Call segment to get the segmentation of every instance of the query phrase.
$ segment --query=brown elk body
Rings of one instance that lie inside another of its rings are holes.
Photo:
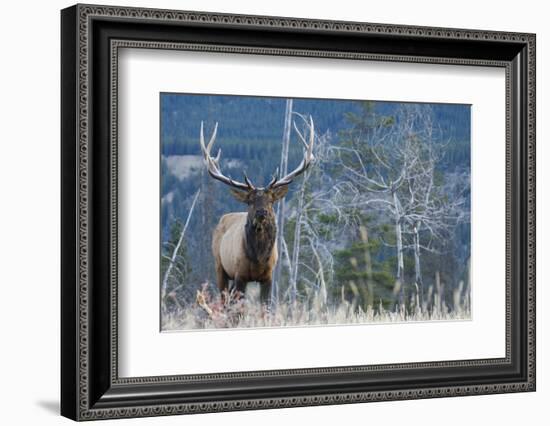
[[[244,295],[247,282],[259,282],[262,303],[267,303],[270,296],[272,281],[272,273],[278,259],[276,239],[277,235],[276,217],[273,208],[274,203],[284,197],[292,180],[307,169],[313,159],[312,151],[314,138],[313,122],[310,117],[309,127],[310,137],[309,144],[295,126],[296,131],[305,147],[303,160],[295,170],[282,178],[275,176],[265,188],[254,186],[245,174],[245,183],[238,182],[223,175],[219,167],[220,151],[215,158],[209,154],[216,136],[217,125],[207,146],[204,142],[202,122],[200,140],[205,162],[209,173],[212,177],[231,186],[231,192],[234,197],[248,206],[248,212],[229,213],[222,216],[213,233],[212,250],[215,261],[216,278],[218,287],[222,294],[229,290],[229,280],[233,281],[233,289]]]

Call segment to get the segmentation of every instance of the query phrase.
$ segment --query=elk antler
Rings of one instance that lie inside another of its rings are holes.
[[[315,136],[314,125],[311,115],[309,118],[309,124],[306,122],[309,128],[309,144],[306,140],[304,136],[297,127],[295,122],[293,122],[294,129],[297,133],[300,140],[304,146],[304,157],[301,162],[295,170],[286,175],[282,178],[278,180],[278,176],[274,176],[270,183],[268,184],[268,188],[273,189],[282,186],[290,184],[295,177],[303,173],[309,166],[314,159],[313,150],[314,140]],[[307,120],[300,115],[305,122]]]
[[[238,182],[226,176],[222,173],[219,165],[219,161],[221,156],[221,149],[218,150],[218,153],[215,158],[210,154],[217,132],[218,123],[215,124],[214,130],[207,146],[205,143],[203,127],[203,123],[201,120],[200,139],[200,144],[206,166],[209,173],[213,178],[235,188],[243,190],[248,190],[255,189],[245,173],[244,174],[245,183]]]

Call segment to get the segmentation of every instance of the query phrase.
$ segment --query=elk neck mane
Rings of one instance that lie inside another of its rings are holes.
[[[265,263],[270,259],[275,242],[277,229],[274,218],[269,218],[260,226],[256,226],[253,218],[248,217],[245,227],[245,253],[248,259],[254,263],[257,264]]]

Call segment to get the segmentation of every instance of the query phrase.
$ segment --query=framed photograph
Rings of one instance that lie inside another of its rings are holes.
[[[517,33],[84,5],[77,5],[61,11],[62,91],[62,151],[61,414],[75,420],[133,417],[529,391],[535,391],[535,34]]]

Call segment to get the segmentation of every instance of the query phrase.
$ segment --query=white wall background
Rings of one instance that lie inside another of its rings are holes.
[[[2,424],[69,424],[68,420],[58,416],[59,394],[59,216],[59,62],[59,10],[73,3],[65,1],[53,0],[48,2],[26,1],[2,4],[0,83],[0,195],[2,200],[0,210],[0,325],[0,395]],[[492,425],[545,424],[549,416],[547,406],[550,396],[550,315],[544,310],[550,303],[550,292],[546,286],[550,277],[550,228],[543,220],[550,215],[550,195],[545,187],[550,185],[550,168],[544,165],[550,159],[549,136],[550,127],[545,119],[550,113],[548,82],[550,74],[550,30],[543,1],[479,1],[465,0],[449,3],[428,0],[380,2],[364,2],[341,0],[334,2],[283,0],[261,2],[249,0],[160,0],[125,0],[115,1],[103,0],[104,4],[242,13],[420,25],[533,32],[537,33],[538,157],[538,328],[538,389],[536,393],[486,396],[233,413],[148,419],[118,420],[119,424],[167,424],[210,425],[220,423],[245,425],[268,424],[300,424],[331,425],[348,421],[361,423],[423,425],[464,425],[489,420]]]

